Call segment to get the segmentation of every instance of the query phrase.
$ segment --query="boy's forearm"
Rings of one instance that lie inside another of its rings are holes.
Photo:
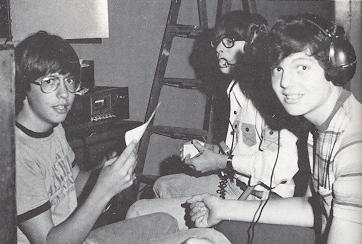
[[[283,198],[279,199],[272,199],[268,201],[262,212],[259,222],[262,223],[300,226],[307,227],[312,227],[314,222],[313,211],[306,198]],[[259,207],[258,213],[255,218],[255,213],[260,205],[265,203],[265,201],[259,201],[249,200],[245,201],[231,200],[225,200],[224,207],[217,209],[217,216],[224,220],[234,220],[238,221],[251,222],[256,220],[257,216],[259,216],[260,209]]]
[[[80,170],[78,175],[77,176],[75,180],[75,185],[77,197],[79,197],[87,183],[93,171],[88,171]]]
[[[65,221],[57,226],[53,227],[48,234],[47,239],[47,243],[82,243],[87,236],[91,230],[94,224],[103,211],[110,199],[111,198],[100,192],[95,192],[93,191],[85,202]]]

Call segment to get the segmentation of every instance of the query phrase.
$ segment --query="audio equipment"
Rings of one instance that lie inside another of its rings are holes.
[[[80,68],[81,66],[80,74],[81,86],[82,88],[86,88],[89,90],[93,90],[94,86],[95,86],[94,73],[94,61],[92,60],[86,60],[80,59]]]
[[[94,122],[112,119],[112,118],[125,119],[129,119],[129,102],[128,87],[118,87],[96,86],[93,90],[85,94],[76,97],[73,104],[72,108],[69,112],[65,121],[64,122],[65,125],[69,125],[82,123],[89,122]]]
[[[250,52],[250,54],[254,55],[255,49],[254,45],[254,41],[259,37],[262,36],[266,37],[266,35],[268,32],[267,24],[268,25],[267,21],[265,18],[258,14],[251,14],[250,17],[250,22],[247,29],[246,30],[248,34],[248,36],[246,40],[246,43],[244,48],[245,52]]]
[[[345,33],[344,29],[334,23],[325,20],[315,15],[307,14],[302,16],[302,19],[307,23],[315,27],[328,39],[330,43],[328,53],[328,66],[326,70],[326,78],[331,81],[336,85],[342,86],[346,83],[351,80],[356,70],[356,65],[357,61],[355,51],[352,45],[348,40]]]

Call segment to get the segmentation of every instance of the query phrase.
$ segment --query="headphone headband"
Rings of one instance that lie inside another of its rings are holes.
[[[311,16],[307,15],[302,17],[305,22],[315,27],[326,37],[327,37],[330,43],[328,52],[328,59],[329,63],[326,72],[326,78],[331,81],[338,85],[343,85],[351,79],[355,73],[357,60],[356,55],[354,49],[352,45],[348,40],[345,35],[344,29],[334,23],[326,21],[325,23],[322,23],[323,18],[319,21],[317,16]],[[326,24],[325,28],[322,28],[323,24]]]

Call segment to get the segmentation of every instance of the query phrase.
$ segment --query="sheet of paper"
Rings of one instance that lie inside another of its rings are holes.
[[[195,147],[193,143],[191,141],[189,142],[184,143],[183,148],[183,158],[184,158],[189,154],[191,159],[192,158],[195,157],[198,153],[199,155],[199,150]],[[199,141],[199,142],[203,147],[204,145],[204,143]]]
[[[155,113],[161,103],[160,101],[151,115],[147,122],[146,122],[140,126],[126,132],[125,135],[125,142],[127,147],[132,140],[140,141],[150,122],[155,115]]]

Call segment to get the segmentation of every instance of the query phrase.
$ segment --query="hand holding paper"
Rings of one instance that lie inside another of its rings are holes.
[[[154,116],[156,111],[161,103],[162,102],[159,102],[155,109],[146,123],[145,123],[140,126],[126,132],[125,135],[125,142],[128,147],[129,143],[133,140],[136,140],[138,143],[142,137],[147,128],[147,127]]]
[[[189,141],[189,142],[184,143],[183,148],[183,158],[185,158],[189,153],[190,157],[191,158],[192,158],[196,156],[200,153],[198,149],[196,148],[192,142],[193,141]],[[203,147],[204,145],[204,143],[200,141],[199,142]]]

